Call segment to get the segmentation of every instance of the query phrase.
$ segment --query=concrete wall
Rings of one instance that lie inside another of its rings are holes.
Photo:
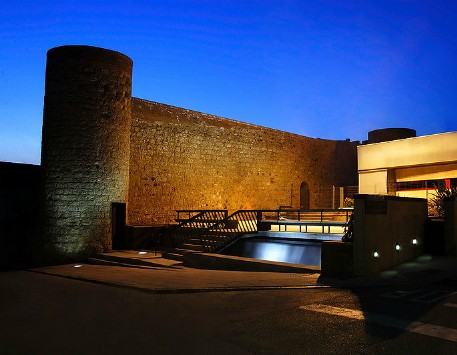
[[[335,241],[323,241],[321,248],[321,272],[323,275],[340,277],[349,277],[354,275],[354,268],[353,243],[349,242]]]
[[[360,194],[374,194],[387,195],[388,191],[388,169],[380,169],[373,171],[359,171],[359,181],[358,185]]]
[[[331,207],[331,200],[328,196],[332,186],[357,185],[356,163],[356,144],[344,141],[334,141],[310,138],[189,110],[138,99],[132,99],[132,117],[128,215],[128,223],[135,224],[168,223],[176,217],[175,209],[275,209],[282,205],[300,206],[300,184],[304,181],[310,186],[310,208]]]
[[[354,275],[367,275],[374,274],[398,264],[412,259],[420,255],[423,249],[424,228],[427,217],[427,204],[426,199],[406,198],[391,196],[356,195],[354,210],[354,232],[353,241]],[[413,239],[417,240],[418,244],[413,245]],[[398,243],[400,250],[395,250]],[[378,258],[373,254],[378,252]]]
[[[127,202],[130,137],[132,62],[129,58],[119,53],[99,48],[84,46],[64,46],[48,50],[43,121],[42,154],[43,182],[42,187],[42,239],[40,243],[44,249],[43,254],[47,260],[71,258],[111,249],[111,202]]]
[[[387,194],[394,193],[394,191],[388,191],[388,185],[392,183],[457,178],[457,131],[439,134],[403,139],[392,141],[358,146],[359,194]]]
[[[457,197],[451,197],[444,200],[444,204],[445,214],[444,221],[445,243],[445,254],[453,256],[457,255]]]
[[[358,170],[362,171],[393,168],[401,168],[440,164],[455,163],[457,160],[457,132],[450,132],[446,133],[404,139],[393,141],[358,146]]]

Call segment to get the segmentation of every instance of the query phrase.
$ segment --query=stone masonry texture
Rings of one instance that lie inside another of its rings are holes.
[[[111,227],[110,206],[112,202],[126,202],[128,189],[129,150],[131,105],[132,61],[127,57],[119,53],[103,49],[86,46],[64,46],[48,50],[47,61],[43,123],[42,152],[43,181],[42,186],[42,237],[41,244],[45,248],[44,253],[56,258],[66,258],[111,250]]]
[[[122,54],[104,49],[86,46],[64,46],[48,50],[43,121],[41,204],[41,238],[38,242],[47,261],[80,257],[98,252],[111,250],[111,203],[118,202],[127,203],[127,223],[133,225],[163,224],[173,222],[177,209],[227,209],[231,212],[240,209],[276,209],[280,206],[300,207],[300,187],[303,182],[309,187],[309,203],[311,208],[329,208],[327,196],[333,186],[357,185],[356,143],[310,138],[211,115],[131,97],[132,83],[132,61]]]
[[[305,181],[310,187],[310,208],[331,208],[323,202],[323,194],[331,190],[332,186],[357,185],[356,151],[354,143],[309,138],[293,134],[184,109],[134,98],[132,102],[132,115],[128,218],[129,224],[169,223],[175,218],[177,209],[228,209],[232,211],[240,209],[276,209],[280,206],[300,206],[300,184]]]

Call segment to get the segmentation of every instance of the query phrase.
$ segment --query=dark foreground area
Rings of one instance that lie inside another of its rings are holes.
[[[324,279],[318,274],[291,274],[204,270],[189,269],[178,265],[165,265],[153,267],[110,265],[85,265],[76,269],[73,264],[27,271],[4,272],[0,274],[0,297],[1,311],[0,354],[223,354],[403,354],[407,353],[428,354],[457,354],[457,279],[453,270],[444,270],[432,265],[401,273],[385,274],[383,278],[340,280]]]

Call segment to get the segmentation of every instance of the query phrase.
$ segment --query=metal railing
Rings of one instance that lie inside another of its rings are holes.
[[[258,229],[258,210],[239,210],[226,218],[203,231],[200,235],[200,240],[204,251],[209,252],[213,252],[218,251],[243,235],[249,233],[256,232]]]
[[[249,233],[258,232],[260,223],[284,223],[286,220],[288,224],[306,225],[307,220],[309,224],[316,222],[323,226],[331,225],[333,223],[347,224],[352,213],[353,209],[331,209],[307,210],[299,209],[284,208],[276,210],[240,210],[228,216],[227,210],[180,210],[179,213],[189,213],[188,218],[184,220],[172,230],[171,234],[175,247],[198,239],[204,251],[209,252],[215,252],[220,250],[243,235]]]
[[[178,217],[176,220],[180,223],[177,225],[172,227],[169,232],[174,248],[186,243],[190,243],[191,239],[199,238],[199,235],[205,230],[216,223],[227,218],[228,214],[228,210],[178,210]],[[180,218],[180,213],[188,213],[188,218]]]
[[[191,218],[203,213],[210,212],[208,213],[215,212],[222,212],[226,215],[224,217],[225,219],[228,215],[228,210],[215,210],[197,209],[199,210],[193,209],[185,209],[181,210],[176,210],[177,214],[177,216],[176,221],[180,223],[183,222],[190,220]],[[182,215],[184,214],[185,216]]]
[[[342,209],[289,209],[269,210],[265,210],[259,211],[264,215],[269,218],[261,218],[264,219],[270,219],[274,220],[275,218],[270,218],[272,217],[271,213],[274,213],[277,220],[289,219],[299,221],[317,221],[321,222],[328,221],[342,221],[347,222],[349,218],[353,211],[353,208],[344,208]]]

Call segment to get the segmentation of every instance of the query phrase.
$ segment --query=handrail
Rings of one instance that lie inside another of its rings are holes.
[[[264,220],[263,215],[269,213],[276,216],[276,220],[281,220],[284,216],[288,216],[295,217],[294,221],[295,220],[303,220],[302,214],[319,214],[319,221],[322,222],[329,219],[323,219],[326,217],[335,217],[335,215],[344,215],[346,223],[349,219],[349,218],[353,211],[353,208],[335,209],[288,209],[280,209],[248,210],[251,211],[255,211],[259,212],[262,216],[258,220]],[[269,218],[270,220],[275,218]],[[292,217],[288,219],[293,219]]]
[[[353,209],[279,209],[277,210],[239,210],[229,216],[225,219],[202,231],[200,235],[200,239],[204,250],[208,252],[213,252],[218,251],[243,235],[247,233],[257,232],[259,223],[263,220],[264,214],[273,213],[277,215],[277,221],[280,221],[281,213],[285,212],[290,213],[296,213],[297,221],[301,220],[301,213],[319,213],[319,222],[325,222],[326,213],[332,213],[332,216],[344,214],[346,224],[348,222]],[[227,228],[227,223],[232,220],[232,228]],[[235,228],[233,224],[234,219],[238,222]]]
[[[201,209],[179,209],[181,210],[176,210],[177,214],[177,218],[176,221],[182,221],[187,220],[193,217],[191,214],[193,213],[197,213],[198,214],[204,212],[224,212],[226,218],[228,215],[228,210],[224,209],[219,210]],[[179,217],[181,213],[186,213],[188,214],[188,218],[184,219]]]
[[[179,210],[176,212],[187,213],[197,213],[197,214],[179,223],[172,234],[175,247],[187,242],[191,239],[199,239],[204,251],[209,252],[213,252],[218,251],[230,243],[247,233],[257,232],[259,224],[264,220],[271,221],[273,215],[278,222],[286,219],[284,216],[291,217],[295,217],[295,219],[289,218],[292,222],[293,220],[306,222],[307,220],[303,218],[302,214],[314,214],[318,216],[318,221],[326,223],[334,220],[335,215],[343,216],[346,223],[348,222],[353,209],[291,209],[287,209],[243,210],[239,210],[229,215],[227,210]],[[270,219],[263,218],[270,214]]]
[[[203,231],[200,236],[201,245],[206,252],[216,252],[244,234],[257,231],[258,219],[258,210],[238,210],[223,220],[211,226]]]
[[[204,229],[215,223],[219,220],[221,220],[227,217],[228,211],[226,210],[192,210],[193,212],[197,212],[197,214],[187,219],[180,222],[170,230],[170,234],[172,241],[174,247],[178,247],[183,244],[189,242],[193,238],[198,237],[199,232]]]

